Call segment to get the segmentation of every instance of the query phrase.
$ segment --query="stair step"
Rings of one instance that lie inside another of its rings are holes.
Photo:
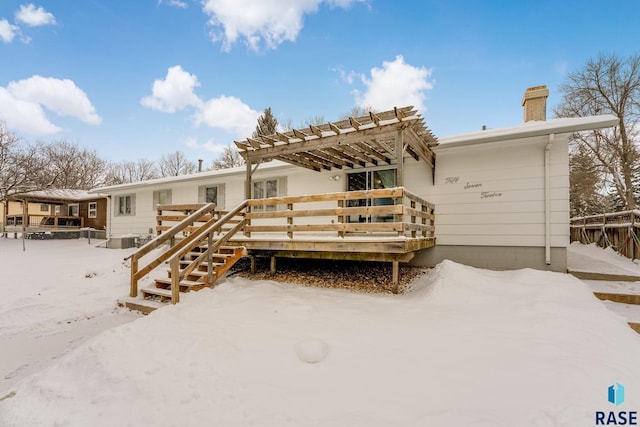
[[[141,289],[142,294],[146,297],[148,295],[154,295],[170,299],[172,295],[171,290],[167,289],[164,289],[152,287],[150,288],[145,288]]]
[[[213,255],[212,253],[212,258],[216,259],[225,258],[223,259],[229,258],[234,256],[234,254],[222,254],[214,253]],[[193,260],[200,256],[201,254],[202,253],[194,252],[190,252],[185,256],[192,259],[188,260],[190,261]]]
[[[203,282],[184,279],[179,283],[180,288],[181,287],[189,288],[196,287],[201,287],[205,285]],[[165,279],[161,278],[157,279],[155,279],[156,284],[164,285],[169,287],[169,290],[172,283],[172,282],[170,278]]]
[[[189,275],[204,277],[208,275],[208,273],[207,271],[197,270],[194,269]],[[172,270],[168,269],[167,270],[168,275],[170,275]],[[214,266],[219,265],[225,265],[223,264],[218,264],[215,263],[213,264]],[[214,277],[216,275],[215,271],[211,273]],[[160,279],[163,280],[165,279]]]

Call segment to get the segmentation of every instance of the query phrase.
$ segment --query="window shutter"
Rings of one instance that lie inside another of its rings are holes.
[[[217,201],[217,210],[221,210],[225,209],[225,204],[226,206],[225,199],[225,184],[220,184],[219,186],[218,184]]]
[[[287,177],[285,176],[283,177],[279,177],[278,180],[278,196],[286,196],[287,194]]]
[[[198,189],[198,203],[205,203],[206,199],[205,197],[206,193],[206,186],[199,186]]]

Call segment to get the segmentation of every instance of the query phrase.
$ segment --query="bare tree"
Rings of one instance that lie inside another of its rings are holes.
[[[279,125],[283,131],[290,131],[294,128],[292,120],[289,118],[284,121],[285,122],[280,122]]]
[[[7,196],[22,193],[33,190],[40,189],[42,178],[42,170],[44,163],[37,146],[21,146],[19,139],[16,135],[7,130],[5,123],[0,121],[0,200],[5,200]]]
[[[236,147],[232,146],[225,146],[223,152],[217,159],[213,160],[212,167],[214,170],[223,169],[234,167],[241,166],[245,164],[245,160],[239,153]]]
[[[326,123],[325,117],[321,115],[316,115],[311,117],[307,117],[304,122],[304,127],[308,127],[311,125],[318,126]]]
[[[340,120],[344,120],[349,118],[351,117],[353,118],[365,116],[369,115],[369,112],[375,112],[375,110],[370,106],[363,107],[357,106],[355,106],[350,110],[339,117]]]
[[[153,179],[159,177],[158,171],[155,162],[145,159],[139,159],[136,161],[125,161],[117,163],[112,163],[108,166],[108,170],[105,182],[106,185],[114,185],[126,183],[137,182]]]
[[[621,58],[613,54],[601,54],[596,59],[588,61],[583,69],[569,74],[566,82],[559,87],[564,96],[561,103],[556,109],[556,115],[560,117],[580,117],[601,114],[613,114],[620,120],[618,126],[612,129],[597,130],[572,135],[572,144],[582,146],[592,159],[596,168],[606,179],[605,185],[615,189],[617,195],[625,209],[634,209],[637,205],[634,197],[633,178],[640,165],[640,152],[637,145],[638,139],[637,123],[640,116],[640,56],[636,55],[626,58]]]
[[[197,167],[196,163],[187,159],[184,153],[177,151],[174,153],[162,156],[158,163],[158,169],[160,176],[164,177],[184,175],[196,172],[197,171]]]
[[[48,181],[48,185],[57,188],[84,189],[90,189],[100,185],[104,182],[107,166],[107,162],[98,156],[95,150],[89,150],[78,145],[64,141],[58,141],[42,147],[42,154],[47,161],[47,164],[44,170],[46,174],[45,180]]]

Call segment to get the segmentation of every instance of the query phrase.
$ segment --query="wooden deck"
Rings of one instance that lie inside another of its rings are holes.
[[[218,211],[212,204],[174,205],[159,205],[156,230],[160,234],[131,256],[131,298],[138,296],[138,281],[162,264],[169,263],[169,279],[156,279],[155,287],[141,290],[144,295],[175,303],[179,301],[179,293],[213,285],[241,256],[252,256],[252,268],[255,268],[255,257],[270,257],[272,271],[277,257],[391,262],[393,266],[392,282],[398,284],[399,263],[411,261],[417,251],[435,246],[434,206],[403,188],[396,188],[246,200],[230,211]],[[140,261],[153,250],[168,243],[170,249],[141,266]]]

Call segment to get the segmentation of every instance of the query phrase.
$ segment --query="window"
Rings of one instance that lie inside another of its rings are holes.
[[[212,203],[216,204],[216,209],[224,209],[225,201],[225,188],[224,184],[220,184],[216,185],[205,185],[199,187],[198,198],[199,203]]]
[[[166,189],[164,190],[158,190],[153,192],[153,209],[157,209],[157,205],[167,204],[171,204],[172,195],[172,191],[170,189]]]
[[[272,178],[261,180],[255,180],[252,184],[252,191],[254,200],[255,199],[276,197],[286,194],[286,177],[282,177],[278,178]],[[268,205],[265,210],[276,210],[280,208],[278,205]],[[253,210],[262,210],[262,207],[256,206]]]
[[[97,202],[89,202],[88,207],[88,217],[91,218],[97,218]]]
[[[45,204],[40,204],[40,212],[49,212],[49,205]]]
[[[79,204],[75,203],[73,204],[69,204],[68,207],[68,216],[79,216]]]
[[[123,196],[117,196],[115,204],[115,216],[130,216],[135,215],[135,196],[131,195],[125,195]]]
[[[378,189],[391,188],[396,186],[397,173],[397,169],[383,169],[378,170],[349,173],[347,179],[347,191],[356,191]],[[366,199],[348,200],[347,207],[362,207],[374,205],[390,205],[394,204],[393,199],[389,198],[379,199]],[[349,222],[377,222],[391,220],[392,216],[387,217],[381,216],[374,217],[363,215],[349,215]]]
[[[59,216],[61,212],[61,207],[58,205],[56,205],[54,210],[54,214],[55,216]]]

